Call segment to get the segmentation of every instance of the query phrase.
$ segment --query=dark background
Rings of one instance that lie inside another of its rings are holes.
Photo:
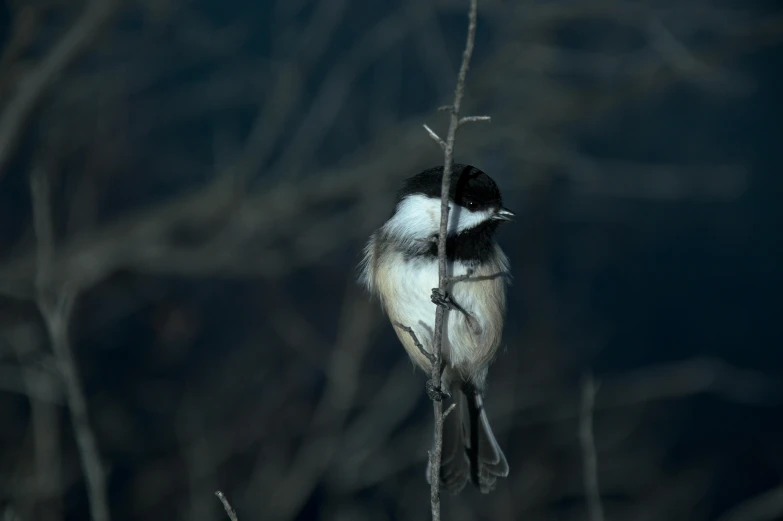
[[[426,519],[429,515],[424,469],[432,422],[422,374],[413,370],[384,317],[354,280],[363,242],[389,214],[399,181],[443,159],[422,128],[425,122],[445,136],[446,116],[434,109],[450,101],[467,26],[467,2],[446,0],[389,2],[156,0],[75,2],[34,0],[0,3],[0,470],[0,512],[8,519],[89,519],[87,491],[60,374],[39,306],[30,181],[35,172],[51,186],[51,221],[56,235],[49,276],[52,289],[77,295],[68,334],[107,478],[108,501],[113,519],[223,519],[215,489],[229,496],[241,519]],[[491,370],[487,406],[512,472],[489,497],[467,488],[458,498],[444,497],[444,519],[587,519],[578,428],[581,378],[591,371],[600,383],[593,417],[599,480],[607,519],[783,519],[783,429],[780,303],[783,212],[779,212],[783,101],[783,14],[775,2],[480,1],[476,49],[466,91],[465,112],[494,118],[461,128],[455,156],[492,174],[518,218],[498,235],[513,264],[505,347]],[[73,52],[48,69],[73,35],[81,36]]]

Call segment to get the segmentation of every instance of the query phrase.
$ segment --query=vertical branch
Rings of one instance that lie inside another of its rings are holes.
[[[446,140],[440,139],[429,127],[423,125],[430,135],[444,150],[444,161],[441,194],[441,214],[438,240],[439,292],[445,293],[448,280],[446,247],[449,212],[449,194],[453,160],[453,153],[457,129],[461,122],[459,115],[464,92],[466,77],[475,41],[477,10],[477,0],[470,0],[468,32],[454,95],[453,105],[449,107],[450,117]],[[430,458],[431,509],[433,521],[440,521],[440,470],[442,453],[444,412],[442,402],[438,399],[433,399],[434,419],[434,445]],[[431,376],[432,387],[437,391],[441,389],[442,342],[444,321],[444,308],[438,305],[435,316]]]
[[[54,234],[52,217],[50,184],[43,169],[37,165],[32,172],[31,187],[34,227],[37,243],[36,289],[37,303],[45,323],[60,374],[63,380],[67,402],[72,418],[73,428],[86,481],[92,521],[110,521],[104,472],[93,432],[89,423],[87,403],[81,387],[79,373],[68,338],[68,327],[76,295],[75,289],[66,285],[60,286],[54,280],[53,272],[54,252]]]
[[[44,521],[56,521],[63,518],[62,507],[62,487],[60,482],[62,463],[60,443],[60,428],[59,405],[49,400],[40,399],[49,391],[40,387],[51,387],[53,383],[32,372],[22,370],[22,377],[30,404],[37,493],[37,499],[41,508],[40,518]],[[31,327],[22,326],[11,333],[10,339],[20,366],[24,366],[26,357],[30,352],[37,351],[40,347],[40,339],[36,331]]]
[[[53,403],[37,399],[31,396],[30,401],[33,431],[36,476],[38,495],[42,510],[40,519],[47,521],[55,521],[63,519],[63,509],[61,477],[62,461],[60,442],[61,429],[60,425],[59,406]]]
[[[582,389],[582,402],[580,410],[580,419],[579,436],[583,460],[583,479],[590,521],[604,521],[604,515],[600,497],[600,489],[598,480],[597,457],[593,434],[593,411],[597,387],[593,379],[592,375],[588,374],[583,380]]]

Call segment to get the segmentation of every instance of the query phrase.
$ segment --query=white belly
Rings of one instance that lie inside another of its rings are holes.
[[[431,300],[432,289],[438,287],[438,266],[436,260],[424,258],[414,258],[406,262],[395,263],[396,268],[389,272],[389,281],[394,288],[393,292],[394,296],[387,303],[393,302],[393,308],[387,305],[387,311],[393,320],[413,330],[419,340],[428,352],[432,352],[433,336],[436,307]],[[446,311],[444,316],[447,326],[441,349],[443,358],[450,365],[459,366],[471,360],[473,339],[464,335],[470,335],[465,318],[459,311]],[[480,325],[485,313],[463,283],[458,283],[454,288],[452,296],[457,303],[477,319]],[[467,267],[460,263],[450,267],[450,276],[458,276],[467,274]]]
[[[443,359],[464,377],[479,385],[501,342],[505,310],[505,292],[508,273],[508,261],[501,249],[495,244],[492,260],[475,267],[470,279],[454,283],[450,289],[453,300],[471,316],[470,323],[459,310],[445,312],[446,329],[441,348]],[[426,352],[432,353],[434,323],[437,308],[431,301],[432,290],[438,286],[438,260],[428,256],[407,256],[387,245],[381,255],[382,248],[374,236],[366,247],[361,279],[371,291],[379,296],[400,340],[414,362],[428,372],[430,365],[429,358],[415,345],[409,333],[400,327],[411,329]],[[447,269],[449,277],[457,277],[468,274],[468,263],[450,263]]]

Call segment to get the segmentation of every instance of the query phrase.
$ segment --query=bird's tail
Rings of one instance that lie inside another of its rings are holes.
[[[506,477],[510,469],[505,456],[495,438],[484,409],[481,393],[468,383],[452,388],[452,399],[457,404],[444,422],[441,467],[441,485],[454,495],[463,489],[469,479],[484,493],[488,493],[494,489],[498,477]],[[430,482],[430,466],[427,464],[427,481]],[[448,400],[444,405],[444,410],[448,409],[452,402]]]

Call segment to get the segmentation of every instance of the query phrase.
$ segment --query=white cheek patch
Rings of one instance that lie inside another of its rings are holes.
[[[426,239],[438,233],[440,225],[440,199],[428,197],[421,194],[407,196],[400,201],[394,215],[384,226],[384,231],[395,237],[415,240]],[[471,212],[464,208],[450,204],[448,231],[449,235],[461,232],[474,227],[490,219],[492,215],[491,211],[486,210]]]
[[[456,228],[456,233],[460,233],[471,228],[473,228],[492,218],[492,212],[488,210],[484,210],[472,212],[460,206],[450,206],[448,230],[449,234],[455,233],[454,231]]]
[[[425,239],[437,232],[439,226],[440,208],[440,201],[423,195],[411,195],[402,199],[398,204],[394,215],[384,226],[384,231],[393,236],[401,238],[418,239]]]

